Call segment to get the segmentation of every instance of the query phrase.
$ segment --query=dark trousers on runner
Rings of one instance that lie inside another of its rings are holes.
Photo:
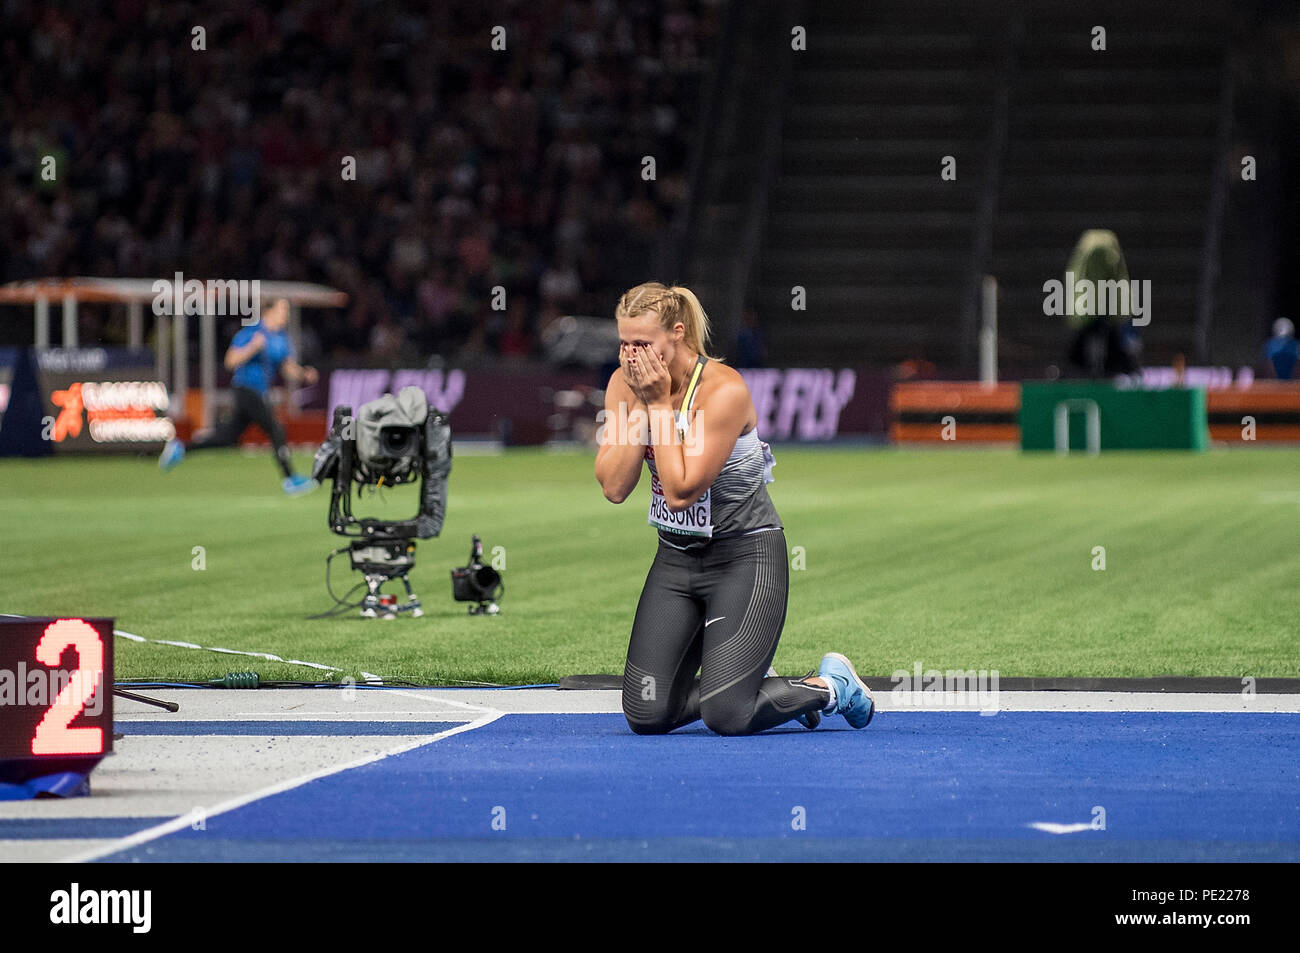
[[[787,722],[808,711],[823,709],[830,693],[790,678],[765,678],[775,653],[787,610],[789,573],[784,532],[779,529],[712,541],[698,553],[685,552],[660,543],[637,608],[623,680],[622,704],[629,726],[638,734],[664,733],[702,718],[707,728],[724,735],[752,734]]]
[[[249,423],[255,423],[271,439],[277,461],[286,478],[293,476],[291,460],[284,433],[265,398],[253,389],[235,386],[233,390],[235,401],[234,411],[205,438],[187,444],[188,451],[234,446]]]

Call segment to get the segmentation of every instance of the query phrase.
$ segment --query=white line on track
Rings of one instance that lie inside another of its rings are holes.
[[[158,644],[174,647],[254,657],[269,661],[303,666],[325,671],[342,671],[342,669],[324,664],[301,660],[286,660],[279,656],[269,653],[229,649],[221,647],[207,647],[192,643],[173,640],[151,639],[114,628],[113,634],[131,641]],[[27,616],[0,612],[0,616],[11,618],[27,618]],[[367,679],[377,679],[378,677],[362,673]]]
[[[1006,712],[1102,712],[1295,713],[1300,712],[1300,694],[1269,694],[1142,692],[1103,691],[1099,692],[1041,691],[1020,692],[1002,691],[981,706],[957,697],[951,693],[874,693],[879,711],[894,713],[921,712],[979,712],[990,715]]]
[[[1300,694],[1180,693],[1144,692],[1071,692],[1049,691],[1017,692],[1001,691],[988,707],[998,714],[1013,712],[1185,712],[1300,713]],[[401,690],[410,697],[433,696],[444,702],[460,699],[517,714],[622,714],[620,690],[568,691],[545,689],[492,690],[420,688]],[[961,700],[952,693],[922,693],[895,695],[887,690],[874,693],[878,711],[891,714],[980,713],[981,705]]]
[[[394,711],[390,710],[350,710],[343,712],[336,710],[275,712],[255,711],[235,712],[229,715],[215,715],[202,718],[189,718],[185,720],[194,721],[210,720],[216,722],[245,718],[262,719],[271,719],[283,721],[305,718],[322,718],[342,721],[355,720],[357,716],[383,716],[391,720],[394,716]],[[164,719],[156,718],[151,721],[161,721]],[[128,719],[116,719],[121,722]]]
[[[288,660],[270,653],[229,649],[221,647],[207,647],[193,643],[174,640],[151,639],[118,629],[114,629],[113,634],[131,641],[164,645],[174,647],[259,658],[264,660],[286,664],[303,666],[325,671],[342,671],[342,669],[332,666],[303,660]],[[8,618],[27,618],[27,616],[0,612],[0,616]],[[378,676],[372,676],[367,673],[362,673],[365,678],[377,680]]]
[[[464,702],[441,695],[436,700],[441,703],[468,710],[487,710],[495,712],[499,715],[506,713],[492,706]],[[397,690],[390,693],[402,697],[416,698],[421,701],[428,702],[430,698],[415,692]]]
[[[1057,835],[1082,832],[1094,829],[1091,823],[1083,822],[1070,823],[1066,824],[1054,822],[1033,822],[1025,826],[1038,830]]]
[[[273,784],[248,794],[229,799],[210,808],[201,807],[171,820],[85,852],[62,858],[63,863],[85,863],[144,844],[188,827],[196,820],[209,818],[223,814],[262,799],[293,789],[313,781],[372,763],[425,746],[460,733],[486,726],[507,713],[499,710],[442,699],[437,701],[483,712],[477,719],[430,736],[408,741],[394,748]]]
[[[229,649],[221,647],[207,647],[192,643],[170,640],[150,639],[120,630],[114,628],[114,635],[126,638],[132,641],[153,643],[174,647],[215,652],[219,653],[254,657],[269,661],[303,666],[325,671],[342,671],[342,669],[332,666],[303,660],[286,660],[279,656],[269,653]]]

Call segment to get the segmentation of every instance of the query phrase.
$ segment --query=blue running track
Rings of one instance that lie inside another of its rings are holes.
[[[992,717],[960,712],[885,711],[861,732],[834,718],[812,733],[796,725],[748,738],[720,738],[700,726],[657,737],[635,736],[615,714],[510,714],[487,725],[209,817],[204,831],[182,831],[103,858],[108,861],[711,860],[1299,860],[1300,844],[1300,714],[1002,712]],[[1105,828],[1053,835],[1030,827],[1035,822],[1076,825],[1101,821],[1094,808],[1103,808]]]

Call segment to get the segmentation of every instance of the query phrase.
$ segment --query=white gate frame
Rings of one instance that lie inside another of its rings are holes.
[[[1069,413],[1074,410],[1083,410],[1086,416],[1086,451],[1089,456],[1098,456],[1100,451],[1100,422],[1099,407],[1095,400],[1084,398],[1062,400],[1056,404],[1054,414],[1054,442],[1056,455],[1067,455],[1069,451]]]

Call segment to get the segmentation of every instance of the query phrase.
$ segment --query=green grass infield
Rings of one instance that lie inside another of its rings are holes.
[[[791,566],[788,616],[775,661],[779,671],[803,674],[829,649],[847,654],[865,676],[926,669],[996,670],[1003,676],[1300,676],[1300,450],[1254,450],[1057,457],[1006,450],[882,450],[779,447],[771,494],[784,522]],[[569,673],[621,672],[634,611],[656,545],[647,523],[648,477],[623,506],[608,503],[593,476],[591,453],[514,450],[496,456],[459,454],[454,463],[442,537],[419,543],[413,582],[427,614],[418,620],[305,619],[332,606],[324,586],[324,556],[345,543],[326,528],[327,490],[287,499],[269,453],[218,451],[192,455],[172,473],[162,474],[153,459],[114,457],[0,461],[0,611],[14,614],[112,616],[119,629],[154,641],[116,640],[117,679],[201,680],[250,669],[267,679],[336,681],[365,672],[424,684],[552,682]],[[472,617],[452,599],[449,570],[466,562],[472,533],[503,563],[506,591],[498,617]],[[402,487],[359,501],[357,513],[398,520],[414,513],[414,490]],[[330,671],[209,651],[215,646],[334,666]],[[340,594],[358,579],[342,557],[334,563],[333,584]],[[158,640],[192,643],[203,650],[159,644]]]

